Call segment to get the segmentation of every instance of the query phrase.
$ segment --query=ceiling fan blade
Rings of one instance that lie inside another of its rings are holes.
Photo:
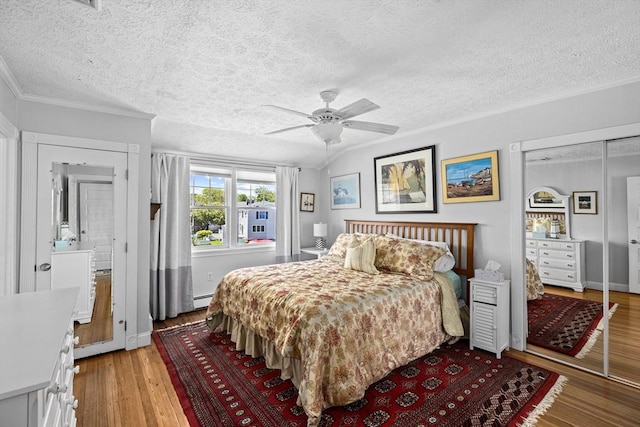
[[[312,117],[311,115],[301,112],[282,107],[277,106],[273,105],[264,105],[262,106],[269,107],[283,111],[293,114],[305,117],[311,119]]]
[[[364,98],[344,107],[338,111],[342,118],[343,119],[347,119],[376,109],[381,108],[376,104]]]
[[[358,121],[347,120],[342,122],[342,125],[346,128],[375,132],[383,133],[393,135],[400,128],[397,126],[370,122]]]
[[[316,125],[312,124],[307,124],[305,125],[300,125],[288,128],[278,130],[270,132],[265,133],[265,135],[270,135],[284,132],[300,128],[312,127]]]

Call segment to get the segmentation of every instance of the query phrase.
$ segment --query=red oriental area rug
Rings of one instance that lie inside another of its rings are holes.
[[[346,406],[326,409],[322,415],[321,426],[460,426],[482,425],[500,426],[533,425],[535,421],[552,403],[567,379],[555,373],[508,357],[497,359],[490,353],[478,350],[470,350],[464,341],[450,346],[445,346],[396,370],[370,387],[363,398]],[[191,426],[306,426],[307,418],[302,408],[296,404],[297,390],[289,380],[281,380],[278,371],[267,368],[262,358],[252,358],[235,349],[227,334],[209,332],[203,321],[156,332],[153,336]]]
[[[528,301],[527,305],[529,334],[527,339],[527,343],[579,358],[584,358],[594,345],[601,331],[601,321],[603,317],[602,303],[598,302],[545,293],[540,299]],[[618,306],[610,304],[610,317]]]

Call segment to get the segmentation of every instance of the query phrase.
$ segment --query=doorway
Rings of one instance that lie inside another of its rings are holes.
[[[128,223],[133,219],[128,207],[130,187],[127,177],[128,152],[119,150],[107,150],[41,143],[31,144],[27,140],[23,146],[23,214],[20,279],[20,292],[36,291],[62,287],[78,287],[80,291],[73,317],[75,334],[81,338],[81,343],[76,348],[76,357],[84,357],[127,347],[127,312],[125,302],[128,298],[127,283],[132,271],[127,262]],[[76,138],[47,136],[74,145]],[[97,209],[93,208],[96,191],[100,200]],[[27,168],[24,164],[26,158],[33,159]],[[91,146],[92,140],[83,140],[84,144]],[[119,147],[127,144],[108,143]],[[96,264],[96,255],[103,258]],[[92,144],[101,147],[106,144]]]

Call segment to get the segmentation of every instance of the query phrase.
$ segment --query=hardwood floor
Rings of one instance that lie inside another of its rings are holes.
[[[111,295],[111,274],[96,275],[95,293],[96,291],[95,300],[91,322],[84,324],[76,323],[74,327],[75,335],[80,338],[80,342],[78,346],[84,346],[99,342],[108,341],[113,338],[113,325]]]
[[[79,403],[77,411],[78,426],[189,426],[157,348],[153,345],[131,351],[120,351],[79,360],[80,370],[74,381],[74,391]],[[512,350],[506,353],[510,356],[555,371],[569,378],[562,391],[550,409],[539,420],[536,426],[574,426],[578,427],[617,426],[638,426],[640,418],[640,390],[527,353]],[[204,311],[200,310],[154,324],[154,330],[204,319]]]

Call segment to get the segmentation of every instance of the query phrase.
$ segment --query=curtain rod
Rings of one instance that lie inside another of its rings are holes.
[[[253,161],[249,162],[245,159],[237,159],[221,157],[208,156],[200,154],[197,155],[193,153],[168,150],[152,150],[150,154],[163,154],[161,153],[179,155],[189,157],[190,160],[206,162],[215,162],[222,165],[235,166],[247,166],[268,167],[285,166],[294,167],[294,166],[279,164],[264,162],[259,162]],[[303,169],[298,166],[299,173]]]

